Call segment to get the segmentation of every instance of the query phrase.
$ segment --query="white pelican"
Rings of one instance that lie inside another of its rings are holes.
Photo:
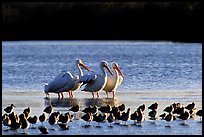
[[[79,76],[74,74],[72,74],[69,72],[63,71],[52,81],[48,84],[45,84],[45,87],[44,92],[48,95],[50,95],[48,94],[52,92],[54,93],[58,93],[58,98],[60,98],[59,92],[60,93],[61,93],[63,99],[63,92],[68,92],[70,97],[72,98],[73,97],[73,93],[72,93],[73,91],[78,89],[80,87],[81,83],[78,83],[78,79],[79,80],[82,75],[83,77],[83,73],[80,67],[81,66],[87,70],[90,71],[89,68],[87,68],[81,59],[77,59],[75,62],[77,69],[78,67],[79,72]]]
[[[86,84],[84,88],[83,90],[82,88],[82,91],[91,92],[94,99],[94,92],[97,92],[97,98],[99,98],[99,96],[98,92],[103,89],[106,84],[107,80],[107,74],[104,68],[106,68],[109,72],[112,76],[113,75],[109,67],[108,68],[108,63],[106,61],[102,61],[100,64],[100,68],[102,72],[101,76],[100,74],[95,74],[85,75],[84,78],[83,76],[79,82],[83,82],[83,84]]]
[[[115,92],[119,85],[122,83],[124,76],[120,69],[119,68],[117,63],[114,62],[111,64],[113,69],[115,73],[115,75],[111,77],[109,77],[107,78],[107,82],[104,88],[103,89],[106,93],[108,99],[108,92],[112,92],[113,96],[114,99]]]

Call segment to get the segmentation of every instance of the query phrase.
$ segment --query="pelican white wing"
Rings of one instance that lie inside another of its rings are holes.
[[[74,82],[72,74],[69,72],[63,72],[61,73],[52,81],[47,85],[45,85],[46,87],[45,86],[45,91],[46,93],[51,92],[60,92],[65,91],[70,89],[74,86]]]

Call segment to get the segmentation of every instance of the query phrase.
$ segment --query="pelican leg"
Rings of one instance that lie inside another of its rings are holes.
[[[97,91],[97,98],[99,98],[99,93]]]
[[[58,93],[58,99],[60,99],[60,93]]]
[[[108,92],[106,92],[107,97],[108,99]]]
[[[61,93],[62,99],[64,99],[64,97],[63,92]]]
[[[94,92],[92,92],[93,99],[92,97],[93,100],[94,98]]]
[[[69,92],[68,90],[69,97],[70,99],[71,95],[70,90]]]
[[[71,95],[73,99],[73,91],[71,91]]]
[[[113,100],[115,96],[115,91],[112,91],[113,96]]]

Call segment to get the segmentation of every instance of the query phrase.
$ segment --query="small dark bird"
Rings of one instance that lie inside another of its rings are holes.
[[[150,105],[148,108],[149,109],[153,110],[157,110],[158,108],[158,103],[156,101],[155,103]]]
[[[2,124],[3,122],[8,116],[9,116],[6,112],[2,117]]]
[[[177,108],[181,108],[182,107],[181,103],[173,103],[172,105],[174,108],[175,111]]]
[[[126,113],[124,111],[121,116],[122,121],[125,121],[125,125],[128,125],[126,123],[130,116],[130,109],[129,107]]]
[[[73,106],[73,107],[69,109],[69,111],[73,111],[74,113],[75,120],[76,119],[78,119],[76,115],[76,112],[80,111],[79,110],[79,105],[75,105],[77,106]]]
[[[31,116],[27,119],[28,121],[31,125],[32,126],[34,126],[38,121],[38,117],[36,116],[31,117]],[[36,127],[31,127],[34,128]]]
[[[120,104],[122,105],[118,106],[118,108],[122,113],[125,109],[125,105],[124,104]]]
[[[144,121],[144,114],[140,108],[139,110],[137,110],[138,115],[137,116],[137,122],[141,123],[142,122]]]
[[[189,110],[195,109],[196,107],[195,103],[193,101],[192,103],[187,105],[185,108]]]
[[[134,120],[134,124],[136,124],[137,116],[138,116],[138,112],[136,111],[130,115],[130,119],[133,120]]]
[[[162,120],[165,120],[165,118],[167,114],[165,113],[162,114],[158,116],[162,118]]]
[[[167,115],[166,116],[164,119],[168,122],[169,122],[173,121],[174,117],[173,119],[173,115],[174,114],[170,113]],[[170,124],[169,126],[171,126]]]
[[[111,111],[112,110],[110,105],[108,104],[107,106],[103,106],[97,109],[100,111],[104,113],[110,113]]]
[[[66,130],[70,129],[69,128],[68,125],[67,125],[63,123],[58,123],[58,125],[59,125],[61,129]]]
[[[50,117],[51,116],[55,116],[58,121],[60,114],[60,112],[59,111],[51,113]]]
[[[190,117],[190,113],[188,111],[184,111],[186,112],[179,114],[181,115],[177,117],[185,122],[182,124],[186,124],[186,119],[187,121]]]
[[[44,113],[39,116],[39,120],[43,125],[43,123],[46,119],[45,113],[43,112]]]
[[[156,120],[157,118],[158,112],[154,109],[148,113],[148,117],[149,115],[151,120]]]
[[[171,106],[167,106],[163,111],[167,112],[171,113],[170,112],[174,111],[174,109],[173,105],[169,105]]]
[[[10,125],[11,130],[12,130],[16,131],[13,133],[16,134],[18,129],[22,128],[21,127],[21,123],[18,121],[14,121],[16,122],[12,121]]]
[[[202,110],[198,110],[196,114],[196,115],[200,117],[200,121],[201,121],[202,115]]]
[[[75,105],[77,106],[74,106],[68,110],[75,112],[78,112],[79,110],[79,105]]]
[[[173,114],[172,113],[168,113],[170,114],[166,115],[165,119],[168,123],[169,122],[173,121]]]
[[[111,123],[112,125],[112,123],[115,119],[115,118],[111,112],[107,118],[108,122],[110,123],[110,127],[112,127]]]
[[[11,113],[13,110],[15,106],[12,104],[11,105],[5,108],[4,111],[7,113]]]
[[[174,109],[173,114],[179,114],[184,113],[184,109],[186,109],[184,107],[181,107]]]
[[[11,121],[9,117],[10,116],[5,116],[5,117],[3,121],[3,125],[9,127],[11,125]]]
[[[92,114],[96,114],[98,112],[98,108],[95,104],[93,107],[92,106],[90,111]]]
[[[42,111],[48,114],[51,114],[53,110],[53,107],[51,106],[49,106],[47,107]]]
[[[100,114],[96,116],[95,115],[94,121],[98,122],[98,126],[95,127],[100,127],[99,123],[105,122],[106,118],[106,114],[102,114],[104,115]]]
[[[69,122],[70,120],[70,116],[67,112],[65,115],[61,114],[60,114],[58,122],[65,123]]]
[[[52,129],[54,129],[54,124],[58,123],[57,122],[57,119],[55,115],[51,115],[48,120],[49,124],[52,125]]]
[[[190,118],[195,118],[196,116],[197,109],[195,108],[191,109],[193,110],[189,110],[190,116]]]
[[[140,105],[137,109],[138,112],[139,108],[143,113],[146,108],[146,105],[144,104],[142,105]]]
[[[25,130],[28,129],[29,125],[30,125],[27,119],[28,118],[26,118],[24,113],[23,113],[19,115],[19,120],[20,118],[19,122],[21,123],[21,130],[22,128],[24,132],[22,133],[26,133]],[[26,111],[26,113],[27,113],[27,112]]]
[[[14,121],[15,122],[19,122],[19,118],[17,114],[14,112],[13,112],[9,114],[9,118],[13,124]]]
[[[86,120],[86,127],[88,124],[88,122],[90,126],[90,122],[93,120],[93,116],[92,113],[87,113],[80,118],[83,119],[85,122]]]
[[[93,107],[89,106],[85,108],[82,110],[82,112],[87,113],[91,113],[91,108]]]
[[[24,109],[23,113],[26,114],[28,114],[29,115],[31,111],[30,107],[29,107],[25,109]]]
[[[48,130],[45,126],[41,126],[37,128],[39,129],[41,133],[46,134],[48,134]]]

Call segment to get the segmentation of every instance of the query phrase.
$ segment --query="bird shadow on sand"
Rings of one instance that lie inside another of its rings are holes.
[[[97,105],[99,107],[109,104],[109,105],[114,106],[118,105],[118,103],[117,99],[107,98],[109,99],[105,98],[94,99],[88,98],[72,98],[74,99],[66,98],[62,99],[54,98],[46,98],[48,97],[44,98],[45,102],[45,106],[47,106],[52,105],[52,106],[57,108],[64,107],[71,107],[77,105],[81,106],[80,107],[84,106],[82,107],[87,107],[91,105],[94,106],[92,105]]]

